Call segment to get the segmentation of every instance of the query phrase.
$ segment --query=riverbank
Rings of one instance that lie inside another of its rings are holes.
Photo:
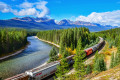
[[[8,53],[7,55],[0,57],[0,61],[8,58],[16,55],[20,53],[27,48],[30,43],[28,42],[27,44],[20,49],[15,51],[11,53]]]
[[[36,36],[34,37],[37,38],[42,41],[53,45],[59,48],[61,47],[59,45],[49,41],[41,39]]]

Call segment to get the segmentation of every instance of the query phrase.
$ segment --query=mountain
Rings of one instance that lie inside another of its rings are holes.
[[[58,24],[58,25],[63,26],[68,26],[72,25],[73,21],[68,20],[65,19],[61,20]]]
[[[86,26],[97,26],[89,22],[77,21],[73,22],[75,21],[72,21],[64,19],[62,20],[58,23],[58,25],[67,26],[71,26],[69,25],[73,26],[71,25],[75,26],[73,25]]]
[[[54,19],[40,18],[26,17],[22,17],[24,18],[14,18],[6,20],[0,20],[0,26],[3,27],[15,27],[29,29],[38,29],[45,30],[58,29],[63,29],[61,28],[55,23]]]
[[[77,27],[86,27],[90,29],[90,31],[98,31],[105,30],[113,28],[116,28],[116,25],[115,27],[108,25],[104,26],[96,23],[93,23],[81,21],[72,21],[65,19],[61,20],[59,23],[55,23],[55,20],[54,19],[42,18],[27,17],[19,18],[15,17],[17,18],[7,19],[9,20],[0,20],[0,27],[15,27],[29,29],[37,29],[44,30],[59,29],[63,29]]]

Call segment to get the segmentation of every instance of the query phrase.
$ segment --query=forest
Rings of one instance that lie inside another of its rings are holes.
[[[22,29],[18,29],[10,28],[11,29],[7,28],[3,28],[5,29],[0,29],[0,56],[13,52],[19,49],[27,44],[27,34],[26,30]]]
[[[119,47],[120,43],[120,28],[114,28],[116,29],[112,29],[104,31],[97,32],[97,36],[98,35],[102,37],[107,41],[108,41],[110,45],[108,46],[110,47],[114,46]]]
[[[102,76],[102,79],[100,80],[104,79],[108,79],[110,77],[109,74],[109,73],[107,73],[108,75],[105,76],[105,78],[103,74],[105,73],[102,71],[110,70],[110,73],[115,73],[116,72],[111,72],[111,68],[115,68],[116,66],[120,64],[120,28],[115,28],[117,29],[112,29],[104,31],[97,32],[93,32],[98,36],[99,36],[103,37],[106,43],[106,44],[101,53],[99,55],[97,51],[95,54],[95,57],[93,59],[91,63],[87,64],[83,63],[86,61],[84,59],[83,61],[83,56],[80,54],[82,54],[81,47],[80,49],[81,42],[78,43],[78,47],[76,52],[76,56],[74,57],[74,61],[75,61],[73,65],[74,68],[76,72],[73,74],[68,75],[64,76],[65,73],[61,72],[60,69],[64,69],[64,71],[68,70],[66,71],[69,72],[69,68],[67,67],[66,69],[66,65],[67,66],[65,62],[63,63],[62,61],[63,66],[59,66],[58,69],[59,69],[58,72],[60,73],[55,73],[59,76],[58,77],[62,76],[61,79],[62,80],[62,79],[67,80],[78,80],[87,79],[85,80],[89,79],[93,80],[94,75],[95,77],[94,80],[96,77],[99,79],[101,78],[98,78],[98,77]],[[117,49],[117,52],[112,52],[108,50],[110,50],[114,49],[112,48]],[[107,61],[110,61],[110,64],[107,64]],[[102,75],[100,75],[99,72],[100,73],[103,72]],[[101,76],[97,76],[98,74]],[[110,57],[110,59],[107,58]],[[107,46],[108,44],[108,48]]]
[[[95,57],[93,60],[92,64],[84,64],[84,61],[86,60],[82,59],[86,56],[83,56],[83,50],[93,45],[97,44],[99,40],[98,38],[99,36],[104,38],[105,41],[109,43],[109,48],[111,49],[113,46],[118,48],[117,53],[108,54],[111,55],[111,62],[109,67],[112,68],[120,64],[120,58],[119,60],[120,54],[120,37],[119,32],[120,34],[120,28],[112,29],[104,31],[96,32],[89,32],[89,30],[88,29],[83,27],[84,28],[76,28],[60,30],[42,31],[41,31],[36,35],[40,38],[48,41],[53,42],[60,45],[60,54],[64,55],[63,56],[61,59],[61,66],[58,66],[58,69],[56,73],[56,76],[61,78],[61,80],[63,79],[68,80],[68,79],[75,80],[79,80],[80,78],[84,78],[85,76],[90,74],[92,75],[96,75],[101,72],[107,70],[105,59],[106,55],[104,54],[98,54],[98,52],[96,52]],[[69,48],[73,50],[76,49],[76,56],[74,57],[73,58],[75,62],[74,62],[73,66],[76,72],[75,74],[72,74],[68,76],[64,76],[68,71],[69,73],[69,64],[66,63],[67,61],[65,57],[69,56],[68,51],[67,53],[66,48]],[[54,55],[57,55],[57,54],[54,48],[53,47],[50,53],[51,61],[55,61],[53,59],[55,59],[59,58]],[[52,58],[51,60],[52,56],[55,56]]]
[[[105,31],[97,32],[97,35],[102,36],[109,44],[109,48],[112,48],[113,46],[117,48],[117,53],[112,53],[111,57],[111,61],[110,68],[116,67],[115,66],[120,64],[120,28],[116,28],[114,29],[107,30]]]
[[[56,44],[60,45],[59,53],[60,53],[62,57],[60,58],[61,60],[61,64],[62,65],[58,66],[56,74],[57,77],[63,78],[63,80],[64,80],[66,76],[63,75],[68,72],[69,72],[69,64],[67,64],[67,60],[66,57],[71,55],[68,49],[75,50],[76,50],[75,54],[76,54],[73,58],[75,62],[74,62],[73,66],[76,72],[74,76],[77,76],[78,79],[80,75],[81,76],[83,77],[86,74],[88,74],[92,72],[91,67],[91,65],[86,66],[84,63],[85,59],[84,61],[86,55],[84,51],[84,49],[88,48],[98,43],[99,41],[99,35],[94,32],[90,32],[88,28],[82,27],[80,28],[72,28],[70,29],[56,30],[42,31],[38,32],[37,36],[41,39],[42,39],[52,42],[56,43]],[[94,65],[92,65],[94,70],[92,71],[98,72],[105,71],[106,69],[106,67],[103,56],[102,55],[99,59],[97,52],[95,57],[96,59],[94,63],[96,64]],[[54,61],[58,59],[59,57],[58,58],[57,53],[55,49],[56,48],[52,48],[50,52],[50,58],[49,62],[52,61]],[[87,69],[84,67],[88,67]],[[72,79],[70,80],[74,80],[76,79]]]
[[[61,55],[63,53],[65,48],[71,48],[72,50],[76,49],[78,40],[81,38],[82,45],[82,49],[89,47],[87,46],[89,45],[96,42],[97,37],[94,33],[90,33],[89,29],[84,27],[80,27],[82,28],[75,28],[65,29],[59,30],[55,30],[41,31],[37,33],[37,36],[41,39],[47,40],[48,41],[53,42],[59,45],[60,45],[60,50],[59,51]]]

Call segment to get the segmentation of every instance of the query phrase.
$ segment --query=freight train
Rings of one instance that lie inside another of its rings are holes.
[[[23,74],[25,77],[25,79],[22,78],[24,77],[19,76],[15,76],[10,79],[11,78],[5,79],[7,80],[40,80],[46,78],[46,77],[51,75],[55,73],[57,69],[57,66],[60,65],[60,61],[55,61],[53,62],[52,62],[42,66],[40,66],[36,68],[26,71],[25,74]],[[100,41],[98,42],[99,43],[91,47],[84,50],[87,57],[88,56],[92,54],[92,53],[96,51],[100,48],[101,48],[101,47],[104,43],[105,42],[103,38],[99,37],[100,39]],[[74,63],[73,58],[75,55],[70,55],[72,56],[68,56],[67,59],[67,60],[69,64],[73,64]],[[28,75],[29,77],[30,78],[27,77]],[[26,79],[27,78],[29,79]]]

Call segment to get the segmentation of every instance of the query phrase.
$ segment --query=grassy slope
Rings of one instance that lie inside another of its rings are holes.
[[[107,80],[112,79],[110,80],[117,79],[117,80],[120,79],[119,75],[120,77],[120,65],[115,67],[116,68],[110,69],[109,68],[111,59],[111,55],[114,51],[115,54],[117,52],[117,48],[115,47],[109,48],[109,45],[107,41],[106,44],[103,49],[98,53],[100,54],[104,54],[105,58],[106,65],[108,70],[106,71],[104,71],[98,74],[97,72],[97,74],[93,72],[91,74],[84,76],[86,77],[82,78],[86,80],[87,79],[95,80],[93,79],[98,80]],[[70,72],[66,75],[69,75],[65,77],[67,77],[66,80],[68,79],[69,80],[73,80],[71,79],[77,80],[75,77],[74,72],[75,72],[73,68],[71,71],[70,69]],[[93,62],[94,56],[91,57],[85,61],[86,66],[88,64],[93,64]]]
[[[91,79],[92,80],[120,80],[120,65],[119,65],[115,67],[106,71],[104,71],[100,73]]]
[[[104,71],[98,74],[99,75],[93,75],[95,76],[91,75],[87,77],[91,77],[91,80],[107,80],[112,79],[110,80],[118,79],[116,80],[120,79],[119,75],[120,77],[120,65],[115,67],[116,68],[110,69],[109,68],[111,59],[111,55],[114,51],[115,54],[117,52],[117,48],[113,46],[112,48],[109,48],[109,45],[107,41],[106,44],[102,51],[101,50],[100,54],[104,54],[105,56],[105,58],[106,66],[108,70],[106,71]]]

